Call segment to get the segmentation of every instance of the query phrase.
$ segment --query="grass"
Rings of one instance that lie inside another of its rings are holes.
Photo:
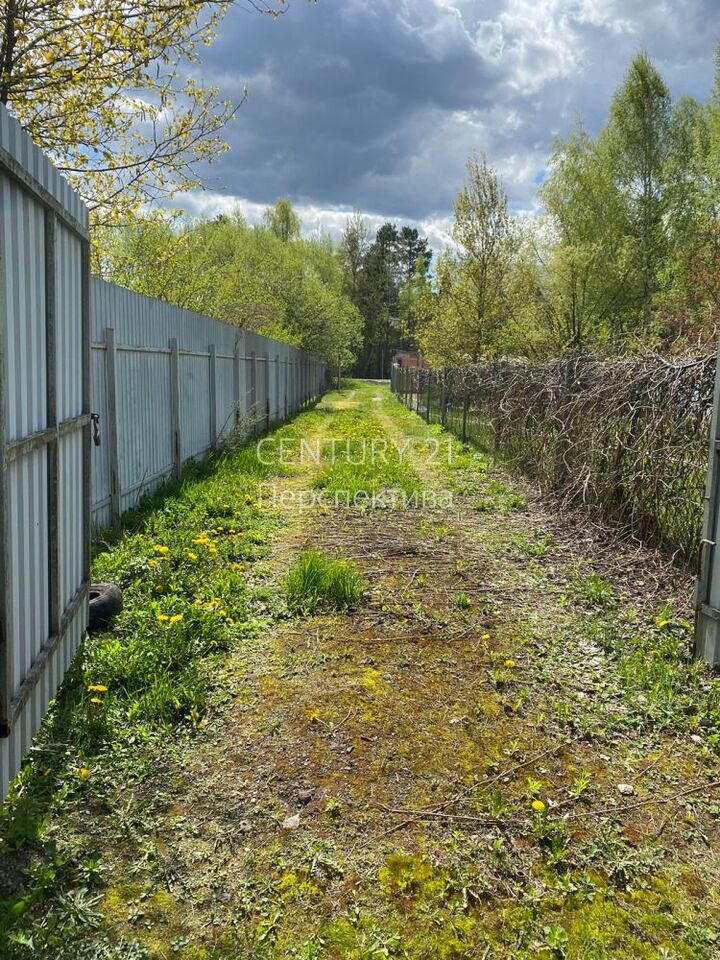
[[[418,480],[407,458],[391,441],[383,427],[365,406],[365,410],[345,410],[335,415],[332,424],[332,437],[337,443],[325,445],[323,469],[315,480],[316,488],[364,503],[364,497],[378,495],[385,491],[396,491],[409,495],[418,489]]]
[[[357,605],[367,587],[364,577],[347,561],[335,560],[325,556],[316,550],[309,550],[301,553],[289,571],[285,581],[285,591],[290,609],[307,615],[315,612],[320,607],[336,610],[346,610]]]

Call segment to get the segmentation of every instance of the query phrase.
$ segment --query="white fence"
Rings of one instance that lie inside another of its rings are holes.
[[[14,775],[82,637],[87,619],[90,501],[88,220],[83,204],[4,109],[0,108],[0,434],[2,453],[0,475],[0,801],[5,795],[10,777]]]
[[[92,413],[98,414],[101,443],[92,453],[92,484],[93,524],[104,527],[138,502],[140,495],[176,475],[189,458],[200,458],[218,446],[239,421],[260,430],[293,413],[323,390],[325,364],[296,348],[122,289],[95,278],[91,279],[92,360]]]
[[[180,473],[183,463],[215,448],[236,424],[248,422],[256,432],[291,414],[322,391],[326,365],[297,349],[127,291],[89,277],[88,215],[83,203],[0,104],[0,648],[0,803],[82,639],[87,622],[91,523],[103,527],[137,502],[143,492]],[[99,415],[101,445],[92,445],[91,413]]]

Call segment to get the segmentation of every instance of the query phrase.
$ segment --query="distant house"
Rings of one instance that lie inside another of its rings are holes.
[[[418,352],[397,349],[393,351],[391,355],[392,363],[398,365],[402,368],[426,368],[429,366]]]

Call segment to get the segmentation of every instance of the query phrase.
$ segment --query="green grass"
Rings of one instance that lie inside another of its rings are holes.
[[[335,445],[326,444],[323,457],[323,469],[315,481],[316,488],[351,499],[360,494],[377,495],[387,490],[395,490],[410,494],[418,490],[418,479],[407,459],[391,442],[381,424],[370,413],[359,410],[344,410],[334,416],[331,427]]]
[[[312,613],[320,606],[342,611],[356,606],[367,586],[365,579],[349,562],[330,559],[314,549],[302,553],[286,575],[285,588],[288,605],[294,612]]]

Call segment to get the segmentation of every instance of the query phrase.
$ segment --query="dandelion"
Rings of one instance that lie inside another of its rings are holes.
[[[227,618],[225,622],[226,622],[227,625],[232,625],[234,624],[234,620],[231,618]]]
[[[222,617],[226,617],[228,616],[227,611],[223,610],[220,610],[219,612],[219,616]]]
[[[196,561],[198,558],[197,554],[191,551],[188,551],[187,554],[188,559],[192,561]]]
[[[172,616],[168,619],[170,624],[175,624],[180,622],[184,619],[182,614],[177,614]]]
[[[156,553],[164,556],[169,553],[169,547],[162,545],[153,545],[153,549]]]
[[[509,669],[513,669],[517,666],[516,662],[512,659],[506,659],[504,662],[504,667]]]
[[[101,692],[103,693],[108,692],[108,686],[101,684],[90,684],[87,688],[88,692]]]
[[[86,781],[90,778],[92,774],[90,770],[85,767],[81,767],[79,771],[79,776],[82,781]]]
[[[104,701],[100,698],[96,696],[95,696],[90,699],[90,703],[93,704],[102,704],[103,702]]]
[[[157,617],[158,622],[168,622],[170,619],[169,615],[163,614],[158,614]]]
[[[489,633],[486,633],[482,635],[481,638],[483,641],[486,641],[491,639],[491,637]]]
[[[542,800],[537,799],[533,800],[531,805],[533,810],[539,813],[543,813],[546,809],[546,804]]]
[[[147,566],[150,568],[154,568],[157,567],[157,560],[155,559],[149,559],[147,562]]]

